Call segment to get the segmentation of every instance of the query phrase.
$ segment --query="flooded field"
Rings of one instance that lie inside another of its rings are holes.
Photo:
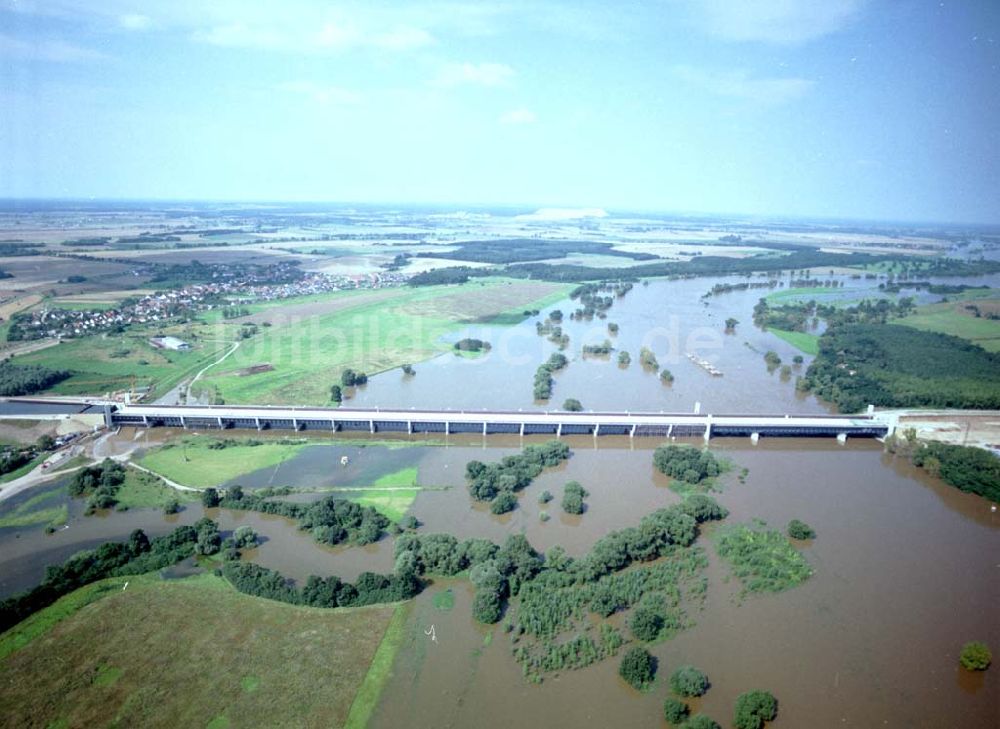
[[[660,661],[660,680],[649,694],[637,694],[618,680],[615,660],[551,677],[536,687],[524,681],[502,628],[477,626],[471,618],[471,586],[461,579],[432,585],[411,604],[407,637],[374,720],[374,726],[609,726],[659,726],[666,674],[681,663],[694,663],[709,674],[713,687],[695,706],[720,721],[728,721],[736,695],[750,688],[767,688],[780,699],[778,726],[989,726],[1000,697],[1000,684],[993,672],[973,677],[957,669],[957,650],[969,639],[1000,645],[996,556],[1000,551],[1000,519],[985,500],[958,492],[886,455],[874,441],[763,440],[755,448],[746,439],[713,440],[712,450],[733,465],[719,483],[718,500],[732,511],[727,524],[761,518],[780,529],[792,518],[803,518],[817,530],[817,540],[800,545],[816,574],[803,585],[779,595],[738,599],[739,587],[710,547],[710,526],[699,540],[710,556],[709,588],[704,610],[691,612],[696,625],[652,649]],[[522,531],[540,551],[561,545],[578,557],[606,532],[638,523],[643,514],[680,499],[652,467],[653,440],[570,438],[573,455],[563,466],[546,471],[521,493],[517,510],[499,518],[471,499],[464,485],[464,466],[470,459],[495,460],[518,449],[518,439],[466,440],[446,447],[312,446],[280,467],[281,484],[298,487],[358,483],[400,467],[417,467],[419,484],[452,488],[420,492],[410,511],[424,523],[421,531],[502,539]],[[38,582],[47,564],[108,539],[124,539],[134,527],[158,535],[208,514],[226,531],[247,523],[262,535],[264,543],[244,556],[301,581],[312,573],[354,579],[362,570],[387,571],[393,566],[391,537],[365,548],[322,548],[287,519],[190,505],[172,518],[148,509],[85,518],[78,502],[71,505],[69,528],[47,536],[40,528],[6,529],[0,536],[0,589],[5,595]],[[575,478],[590,492],[583,516],[568,517],[557,507],[564,483]],[[448,587],[454,592],[454,607],[448,612],[433,607],[434,594]],[[537,495],[545,488],[557,497],[547,508],[552,520],[541,523]],[[239,480],[246,486],[259,485],[253,475]],[[350,455],[350,467],[338,465],[342,454]],[[744,484],[737,477],[743,467],[750,471]],[[424,634],[433,624],[436,641]]]
[[[698,540],[709,556],[707,598],[702,609],[690,608],[694,626],[652,648],[661,665],[655,689],[640,695],[621,682],[614,659],[531,684],[523,678],[501,626],[483,627],[471,619],[472,587],[462,578],[434,583],[410,604],[406,636],[372,726],[547,727],[661,726],[667,674],[687,662],[707,671],[713,688],[690,706],[727,725],[737,695],[754,687],[774,692],[781,706],[776,726],[976,727],[993,725],[1000,702],[998,671],[974,675],[958,669],[957,651],[969,639],[1000,645],[998,558],[1000,551],[1000,517],[984,499],[962,493],[884,453],[876,441],[851,440],[844,447],[831,440],[715,439],[709,447],[730,465],[713,495],[732,512],[725,524],[760,518],[780,530],[794,517],[814,526],[818,539],[798,544],[816,574],[785,594],[744,597],[711,545],[712,524]],[[307,434],[315,442],[276,466],[245,473],[220,485],[249,488],[292,487],[291,501],[317,499],[332,488],[342,498],[389,475],[413,468],[419,492],[407,512],[421,521],[421,532],[502,540],[521,533],[541,552],[560,545],[573,557],[583,556],[605,533],[639,523],[643,515],[681,499],[651,462],[656,438],[570,437],[571,459],[541,474],[519,496],[517,509],[499,517],[467,493],[465,463],[497,460],[540,438],[461,436],[343,435]],[[767,371],[762,353],[774,349],[786,363],[799,352],[777,337],[752,326],[752,308],[760,298],[780,289],[756,289],[700,299],[717,280],[695,279],[640,285],[613,306],[606,320],[570,321],[577,303],[566,300],[544,311],[561,308],[571,364],[558,374],[549,408],[576,397],[589,409],[701,411],[763,413],[824,413],[829,406],[794,389],[795,369],[790,379]],[[84,516],[82,502],[66,496],[67,477],[3,502],[0,514],[8,514],[27,499],[49,492],[44,504],[69,507],[67,527],[46,535],[43,525],[0,528],[0,597],[37,585],[48,565],[140,527],[153,537],[209,515],[226,533],[245,523],[261,535],[261,544],[243,557],[301,582],[313,574],[354,580],[364,571],[387,572],[393,568],[393,537],[362,547],[324,547],[286,518],[188,504],[173,517],[151,508]],[[397,370],[375,376],[346,403],[351,407],[540,408],[531,395],[535,368],[557,347],[536,333],[534,316],[514,327],[473,326],[455,336],[487,339],[494,347],[474,360],[449,354],[417,365],[416,377],[405,377]],[[151,448],[178,436],[179,430],[126,431],[107,448]],[[823,301],[850,301],[877,293],[877,281],[818,275],[845,281]],[[584,515],[567,516],[558,505],[565,484],[576,479],[589,491]],[[580,348],[607,339],[633,356],[630,368],[619,368],[615,351],[607,358],[584,358]],[[643,345],[677,378],[669,387],[637,362]],[[723,372],[716,378],[688,359],[691,352]],[[443,611],[434,596],[451,589],[455,604]],[[264,440],[289,438],[289,432],[255,434]],[[736,333],[724,333],[724,320],[738,318]],[[549,505],[538,503],[544,489],[556,497]],[[619,324],[617,336],[608,335],[607,322]],[[920,291],[919,302],[939,299]]]
[[[826,413],[831,409],[811,395],[795,392],[794,379],[808,368],[810,356],[786,378],[776,369],[769,372],[762,355],[773,349],[786,364],[803,353],[775,335],[754,327],[752,319],[753,305],[769,294],[788,290],[789,276],[781,277],[786,287],[753,289],[700,298],[718,283],[737,284],[748,280],[743,277],[702,278],[656,281],[636,286],[607,312],[607,320],[573,321],[568,316],[581,305],[567,298],[512,327],[473,326],[452,336],[454,341],[471,336],[492,343],[491,352],[472,360],[449,353],[416,365],[417,376],[405,377],[398,369],[374,376],[344,404],[349,407],[488,409],[558,409],[567,398],[577,398],[586,410],[639,410],[685,412],[700,404],[703,413]],[[532,387],[536,367],[559,349],[536,331],[536,323],[557,308],[564,314],[560,327],[571,340],[563,354],[570,360],[569,366],[555,374],[552,398],[547,402],[535,402]],[[843,282],[843,286],[809,297],[826,304],[881,296],[877,280],[816,272],[814,278]],[[676,380],[664,386],[655,372],[645,370],[638,361],[641,347],[650,347],[662,367],[670,370]],[[607,338],[615,349],[606,358],[581,355],[583,344],[600,344]],[[944,280],[949,284],[998,285],[999,276]],[[723,374],[715,378],[687,357],[688,352],[708,361]],[[918,303],[929,303],[942,297],[908,289],[903,295],[913,296]],[[624,369],[616,363],[619,351],[630,352],[631,365]],[[734,332],[725,332],[725,320],[732,317],[740,321]],[[619,324],[617,336],[608,333],[609,322]],[[822,322],[812,333],[822,333]]]

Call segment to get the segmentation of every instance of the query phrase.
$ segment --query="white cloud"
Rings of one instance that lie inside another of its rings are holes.
[[[128,13],[119,16],[118,20],[120,27],[129,30],[135,30],[139,31],[148,29],[152,24],[151,19],[145,15],[133,13]]]
[[[727,40],[742,41],[757,41],[784,44],[796,44],[806,42],[840,30],[857,17],[867,0],[695,0],[697,4],[694,11],[700,23],[707,32]]]
[[[504,112],[499,119],[499,123],[507,125],[517,125],[533,123],[537,121],[537,117],[534,112],[527,109],[518,109]]]
[[[701,69],[688,66],[676,66],[673,70],[675,75],[684,81],[718,95],[765,104],[780,104],[802,96],[814,85],[811,80],[795,77],[776,78],[772,77],[754,77],[745,70],[736,70],[724,71]]]
[[[287,40],[281,33],[273,30],[255,28],[239,23],[235,23],[227,25],[217,26],[209,29],[196,31],[193,36],[195,40],[223,47],[244,47],[274,50],[280,49],[286,46]]]
[[[403,26],[397,26],[386,32],[375,34],[370,38],[371,45],[382,49],[394,51],[403,51],[420,48],[435,43],[433,36],[423,29]]]
[[[98,51],[76,45],[57,39],[44,39],[28,41],[0,33],[0,57],[8,57],[26,61],[73,62],[92,61],[106,59],[106,55]]]
[[[452,87],[466,84],[493,87],[509,85],[515,74],[514,70],[507,65],[495,63],[482,63],[478,64],[466,63],[455,63],[442,66],[437,76],[431,81],[432,85],[444,87]]]
[[[352,105],[360,103],[362,99],[361,94],[352,90],[337,86],[317,84],[313,82],[301,80],[282,84],[279,88],[284,91],[305,95],[317,103],[329,105]]]

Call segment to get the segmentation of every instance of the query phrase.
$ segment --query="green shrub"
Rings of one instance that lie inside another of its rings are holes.
[[[801,540],[813,539],[816,535],[815,530],[807,524],[797,519],[792,519],[787,526],[787,532],[790,537]]]
[[[980,671],[985,670],[990,666],[992,658],[991,651],[985,643],[977,641],[973,641],[965,644],[962,649],[960,657],[960,662],[963,667],[970,670]]]
[[[695,667],[689,665],[685,665],[678,668],[671,674],[669,682],[671,688],[676,694],[686,697],[694,697],[701,696],[708,690],[709,684],[707,676]]]
[[[761,729],[767,721],[773,720],[777,714],[777,701],[773,695],[768,692],[760,690],[753,690],[740,695],[736,701],[734,724],[737,729]]]
[[[692,716],[682,725],[682,729],[720,729],[720,725],[709,717],[702,714],[697,714]]]
[[[664,625],[664,618],[661,611],[646,605],[639,605],[634,610],[629,620],[629,627],[636,639],[647,642],[655,640],[659,635]]]
[[[497,515],[507,513],[513,510],[517,504],[516,496],[511,491],[502,491],[492,500],[490,509],[492,513]]]
[[[638,690],[642,690],[651,683],[655,675],[655,661],[653,657],[647,650],[637,647],[633,647],[624,654],[619,667],[619,674],[629,685]]]
[[[689,711],[688,706],[682,702],[672,697],[665,699],[663,707],[664,717],[667,723],[675,726],[679,725],[687,718]]]

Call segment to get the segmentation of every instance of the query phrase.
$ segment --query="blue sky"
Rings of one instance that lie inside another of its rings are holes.
[[[431,0],[344,3],[232,1],[0,0],[0,196],[353,201],[593,206],[617,209],[904,220],[1000,222],[1000,2],[993,0],[730,0],[438,2]]]

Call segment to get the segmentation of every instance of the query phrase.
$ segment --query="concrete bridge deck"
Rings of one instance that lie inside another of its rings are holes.
[[[538,435],[614,435],[667,437],[674,436],[770,436],[883,437],[891,430],[891,424],[875,415],[763,415],[627,412],[397,410],[263,406],[209,406],[109,405],[104,409],[107,426],[209,428],[272,429],[453,434],[462,433]]]

